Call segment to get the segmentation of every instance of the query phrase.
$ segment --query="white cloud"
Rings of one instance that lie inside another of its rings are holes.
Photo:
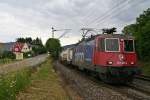
[[[28,37],[30,36],[34,38],[38,36],[42,38],[44,42],[51,36],[51,27],[53,26],[57,29],[61,29],[68,28],[73,30],[69,33],[73,33],[68,37],[70,38],[62,38],[61,41],[62,45],[74,43],[78,41],[81,36],[79,29],[80,29],[84,26],[94,27],[96,28],[111,27],[115,26],[121,30],[123,26],[127,25],[127,24],[135,22],[136,17],[141,13],[148,8],[150,4],[150,0],[134,0],[130,3],[124,5],[123,8],[118,8],[118,11],[117,9],[115,13],[110,13],[112,17],[105,17],[103,22],[100,21],[101,16],[107,16],[107,11],[111,11],[114,6],[115,5],[120,2],[125,0],[117,1],[119,0],[0,0],[0,41],[5,41],[3,42],[11,41],[15,40],[18,37]],[[64,31],[60,32],[55,32],[59,34],[55,37],[59,37],[63,32]],[[120,12],[117,16],[116,14],[115,16],[116,12]],[[135,5],[137,6],[133,6],[134,3],[138,3]],[[138,4],[139,1],[140,2],[141,1],[142,2]],[[99,18],[96,20],[94,19]]]

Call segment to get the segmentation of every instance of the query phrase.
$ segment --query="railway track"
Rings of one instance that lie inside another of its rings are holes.
[[[136,76],[132,83],[133,84],[128,84],[128,86],[132,87],[138,90],[144,92],[142,93],[150,94],[150,80],[149,76],[146,76],[142,75],[140,76]]]
[[[140,75],[139,76],[135,76],[136,79],[138,79],[150,82],[150,76]]]
[[[66,80],[70,82],[70,84],[74,84],[73,85],[82,97],[86,99],[84,100],[150,100],[150,94],[139,90],[140,89],[137,89],[132,86],[115,86],[106,84],[91,76],[76,70],[72,69],[69,68],[64,66],[57,62],[55,65],[57,70],[61,73],[62,76],[66,78]]]

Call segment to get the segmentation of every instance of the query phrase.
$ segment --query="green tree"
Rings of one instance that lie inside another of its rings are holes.
[[[25,38],[21,37],[19,38],[17,38],[17,42],[26,43],[30,43],[31,45],[32,41],[32,38],[30,37]]]
[[[37,38],[32,41],[32,45],[33,49],[35,55],[37,55],[41,54],[46,53],[46,49],[44,45],[43,44],[41,39],[37,37]]]
[[[137,51],[140,59],[143,60],[150,60],[150,44],[149,46],[150,42],[150,8],[147,9],[147,10],[142,13],[144,14],[142,14],[136,19],[136,23],[134,24],[129,25],[125,27],[124,26],[123,32],[126,34],[132,33],[133,36],[135,36],[137,44],[136,42],[136,45]]]
[[[37,45],[43,45],[42,40],[41,39],[37,37],[37,38],[32,41],[32,44]]]
[[[15,59],[15,54],[10,51],[5,51],[2,53],[2,58],[5,59],[3,58]]]
[[[61,45],[59,40],[54,38],[51,38],[47,40],[46,45],[47,51],[48,51],[52,54],[50,55],[56,59],[58,58],[60,50],[61,50]]]
[[[17,38],[17,42],[25,43],[27,41],[23,38]]]
[[[25,38],[26,43],[32,44],[32,38],[30,37],[26,37],[28,38]]]

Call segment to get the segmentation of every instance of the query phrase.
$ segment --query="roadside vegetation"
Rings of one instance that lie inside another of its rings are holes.
[[[16,100],[16,95],[21,91],[28,87],[31,83],[31,77],[34,71],[35,73],[36,69],[37,68],[41,66],[41,64],[40,64],[35,67],[23,67],[22,65],[18,66],[21,68],[19,69],[14,70],[16,71],[11,71],[7,73],[1,73],[0,76],[0,100]]]
[[[44,62],[43,63],[32,68],[30,67],[14,72],[13,72],[3,75],[0,76],[0,100],[68,100],[70,99],[63,87],[64,85],[61,81],[56,73],[53,68],[51,58],[50,58]]]
[[[5,58],[4,59],[0,59],[0,65],[6,64],[10,63],[14,61],[13,59]]]
[[[50,53],[53,58],[54,59],[58,59],[60,51],[61,51],[61,45],[59,39],[51,38],[49,38],[46,43],[46,48],[49,53]]]
[[[141,61],[140,60],[139,65],[141,68],[144,75],[149,76],[150,76],[150,62]]]
[[[19,93],[18,97],[17,95],[17,100],[69,100],[69,96],[66,93],[62,86],[62,82],[61,81],[58,77],[58,76],[54,70],[52,64],[51,60],[48,60],[44,63],[39,67],[38,66],[37,73],[36,71],[33,75],[32,73],[31,80],[31,85],[23,91]]]
[[[15,59],[15,54],[12,54],[14,53],[7,51],[2,52],[4,53],[0,53],[0,65],[10,63],[14,61]]]
[[[136,23],[129,25],[125,27],[124,26],[123,32],[126,34],[130,34],[128,35],[132,34],[136,39],[136,48],[140,62],[139,61],[140,65],[140,66],[143,70],[143,74],[149,75],[150,77],[150,8],[149,8],[145,11],[140,15],[138,15],[140,16],[136,18]]]
[[[23,90],[24,88],[30,84],[30,79],[31,73],[29,69],[25,69],[14,73],[10,73],[6,75],[1,75],[0,80],[0,100],[15,100],[16,98],[16,94],[20,92],[19,91]]]

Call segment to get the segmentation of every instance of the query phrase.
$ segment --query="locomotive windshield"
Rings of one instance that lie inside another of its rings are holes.
[[[105,49],[106,51],[110,51],[114,52],[119,51],[119,40],[116,38],[109,38],[105,40],[105,46],[106,44]]]
[[[124,51],[129,52],[133,52],[134,50],[134,41],[132,40],[124,40]]]

